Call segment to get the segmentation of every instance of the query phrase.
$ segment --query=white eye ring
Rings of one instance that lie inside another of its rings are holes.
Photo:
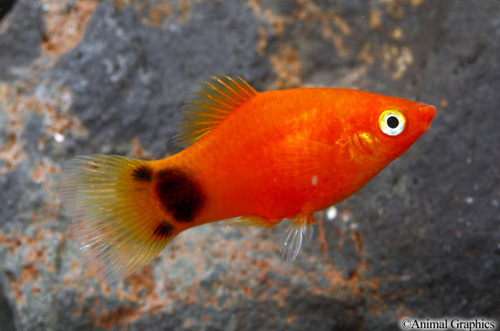
[[[406,119],[404,115],[400,111],[396,110],[386,110],[381,113],[379,120],[379,126],[383,133],[390,136],[396,136],[402,133],[406,126]]]

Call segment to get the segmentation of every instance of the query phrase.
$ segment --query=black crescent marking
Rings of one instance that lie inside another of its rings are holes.
[[[133,170],[132,175],[133,179],[137,181],[144,182],[151,182],[153,177],[153,170],[148,166],[144,165],[140,165]]]
[[[165,169],[157,173],[156,178],[156,191],[159,199],[164,209],[173,215],[174,219],[179,222],[192,222],[197,213],[203,205],[204,201],[204,197],[201,189],[198,183],[194,182],[186,173],[178,169]]]
[[[174,227],[170,224],[165,221],[162,221],[155,230],[154,232],[154,236],[161,238],[159,239],[164,239],[169,238],[172,234],[174,230]]]

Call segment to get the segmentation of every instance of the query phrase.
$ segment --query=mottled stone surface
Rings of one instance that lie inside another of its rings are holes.
[[[182,0],[169,2],[150,0],[18,0],[0,22],[0,319],[1,330],[71,330],[96,329],[163,330],[167,329],[288,330],[397,330],[400,317],[407,315],[438,318],[448,316],[500,318],[500,49],[500,4],[495,0],[473,1],[365,1],[261,0],[236,1]],[[105,285],[82,263],[57,191],[62,163],[76,154],[111,153],[147,158],[160,158],[180,150],[172,141],[182,104],[201,79],[218,72],[244,77],[259,90],[305,86],[353,87],[427,102],[438,106],[438,114],[430,130],[411,149],[354,196],[337,206],[334,220],[323,217],[312,240],[292,266],[282,265],[277,254],[282,225],[272,230],[226,228],[211,224],[181,234],[150,264],[112,288]]]

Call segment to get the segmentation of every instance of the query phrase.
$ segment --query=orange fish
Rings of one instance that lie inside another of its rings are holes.
[[[294,261],[311,224],[315,222],[313,213],[340,202],[356,192],[392,161],[405,152],[429,127],[436,112],[435,107],[422,103],[355,90],[330,88],[306,88],[258,92],[239,77],[218,76],[208,80],[186,106],[186,114],[177,140],[188,148],[175,155],[158,161],[145,161],[116,156],[95,155],[78,157],[68,162],[64,170],[62,196],[64,205],[74,220],[74,229],[84,252],[100,275],[107,281],[115,281],[133,272],[150,261],[180,232],[206,223],[230,219],[233,224],[267,227],[273,227],[284,219],[292,219],[282,241],[281,256],[288,261]]]

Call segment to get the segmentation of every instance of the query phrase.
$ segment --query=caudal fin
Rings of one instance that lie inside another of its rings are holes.
[[[81,245],[81,249],[93,268],[108,282],[114,282],[128,275],[144,265],[158,254],[178,232],[172,224],[165,220],[153,196],[153,170],[148,162],[116,156],[92,155],[78,157],[68,162],[63,169],[63,181],[61,193],[63,205],[73,219],[74,231]]]

